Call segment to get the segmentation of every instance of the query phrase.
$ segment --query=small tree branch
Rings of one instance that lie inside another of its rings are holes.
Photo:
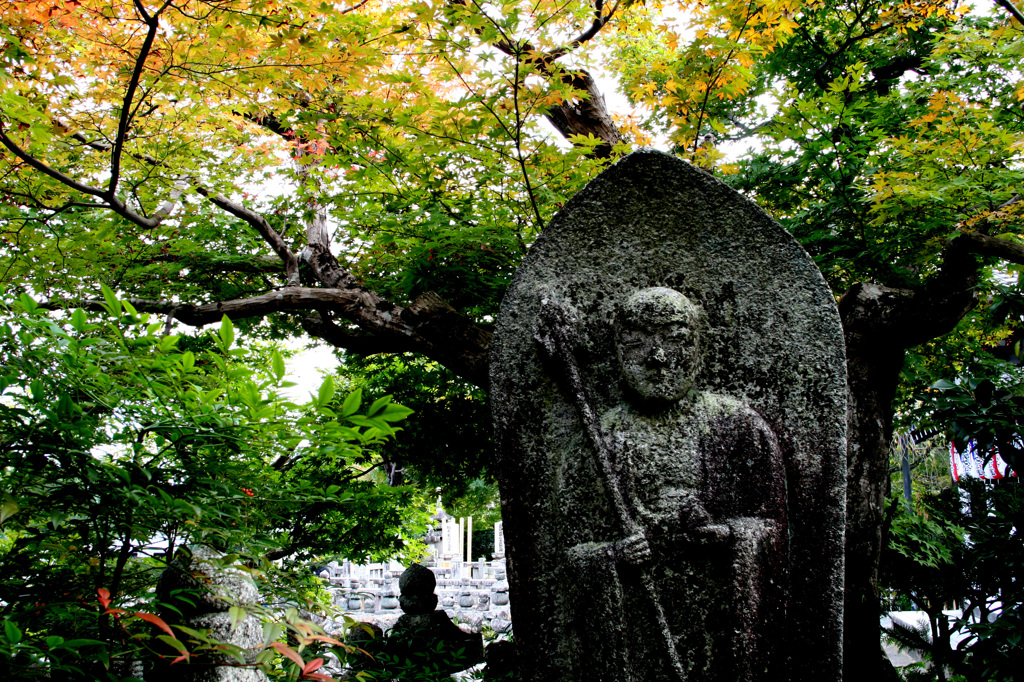
[[[153,213],[152,218],[161,222],[169,216],[177,204],[181,196],[188,187],[188,183],[183,180],[178,180],[169,197],[162,206]]]
[[[198,187],[197,191],[215,205],[229,213],[245,221],[256,230],[271,247],[285,265],[288,286],[295,286],[299,284],[298,258],[287,245],[279,233],[271,227],[267,220],[262,215],[218,195],[212,195],[206,188]]]
[[[66,175],[52,168],[42,161],[36,158],[23,149],[9,137],[4,129],[3,122],[0,120],[0,143],[26,164],[65,185],[82,193],[103,199],[107,198],[105,190],[81,183]]]
[[[132,105],[135,93],[138,88],[145,62],[149,55],[156,37],[159,25],[159,15],[166,6],[162,7],[155,15],[149,15],[140,1],[135,0],[135,5],[148,28],[144,41],[136,60],[122,103],[117,132],[111,152],[111,175],[108,185],[108,193],[111,197],[115,194],[120,177],[121,157],[133,115]]]
[[[545,59],[550,62],[558,59],[572,51],[584,43],[592,39],[613,17],[620,6],[620,2],[616,2],[606,15],[604,12],[604,4],[603,0],[596,0],[595,5],[593,22],[586,30],[563,46],[545,55]]]
[[[106,203],[100,207],[106,208],[145,229],[152,229],[160,224],[161,219],[149,218],[134,211],[107,191],[79,182],[68,176],[52,168],[17,145],[4,131],[2,122],[0,122],[0,143],[28,165],[74,190],[103,199]]]
[[[751,126],[747,125],[737,117],[730,114],[726,114],[722,116],[742,132],[738,135],[732,135],[722,138],[726,140],[740,140],[757,134],[777,124],[773,118]]]
[[[156,254],[144,257],[144,261],[148,263],[164,263],[173,264],[204,272],[234,272],[261,275],[279,274],[283,267],[281,260],[274,254],[236,256],[213,253],[190,253],[186,255],[170,252]]]
[[[995,0],[995,3],[1004,9],[1021,24],[1024,24],[1024,14],[1009,0]]]
[[[341,15],[347,14],[356,10],[357,10],[367,4],[370,0],[362,0],[362,1],[348,8],[336,12]]]
[[[279,136],[286,141],[290,142],[298,140],[298,136],[286,126],[280,122],[278,118],[272,114],[259,115],[243,113],[239,114],[242,118],[271,132]]]

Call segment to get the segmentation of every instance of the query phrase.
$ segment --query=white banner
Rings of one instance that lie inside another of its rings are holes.
[[[978,452],[975,441],[971,440],[963,452],[958,452],[954,444],[950,443],[950,459],[951,473],[954,481],[958,481],[964,478],[971,478],[987,480],[997,480],[1009,476],[1015,478],[1018,474],[1010,469],[1004,461],[997,453],[986,461],[984,455]]]

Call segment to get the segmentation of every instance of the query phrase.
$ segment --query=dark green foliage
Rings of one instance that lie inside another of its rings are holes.
[[[916,633],[897,628],[888,633],[903,646],[926,653],[936,673],[941,665],[970,682],[1002,682],[1017,679],[1024,659],[1021,624],[1024,613],[1024,589],[1018,580],[1024,565],[1024,546],[1019,529],[1024,527],[1024,487],[1012,480],[992,484],[970,481],[923,497],[918,514],[903,508],[893,516],[888,547],[883,556],[881,584],[895,591],[915,609],[928,613],[931,631]],[[970,635],[955,648],[950,647],[950,633],[963,627]],[[948,617],[941,612],[954,606],[962,610],[963,618]]]
[[[1019,435],[1024,417],[1024,370],[1021,365],[1020,338],[1024,331],[1024,307],[1019,286],[997,285],[983,306],[938,345],[933,344],[910,357],[904,372],[904,379],[908,385],[930,385],[927,389],[907,393],[901,398],[916,429],[920,431],[941,431],[961,452],[972,439],[986,460],[998,453],[1008,465],[1018,470],[1024,467]],[[991,334],[979,334],[978,329],[1001,330]],[[951,366],[960,368],[960,372],[950,372]]]
[[[9,679],[37,676],[43,669],[85,679],[118,679],[128,661],[180,655],[177,645],[168,650],[149,617],[162,612],[174,624],[174,606],[155,603],[152,591],[163,568],[187,545],[204,544],[227,555],[223,562],[251,575],[268,602],[312,603],[308,577],[294,566],[299,559],[322,553],[359,557],[393,555],[404,546],[403,532],[417,532],[414,491],[373,480],[375,453],[410,411],[384,398],[362,406],[360,394],[336,397],[333,382],[327,381],[309,404],[295,406],[276,393],[284,373],[284,361],[274,348],[238,349],[233,325],[225,318],[217,333],[188,340],[162,334],[163,322],[150,320],[105,289],[106,314],[48,313],[23,295],[16,306],[0,308],[0,617],[4,622],[0,659]],[[177,642],[194,653],[217,645],[175,626]]]
[[[472,514],[475,510],[459,513],[452,511],[457,505],[456,500],[465,495],[493,495],[492,448],[489,407],[484,391],[458,379],[451,371],[422,357],[405,354],[364,358],[346,357],[341,373],[367,392],[391,395],[395,401],[414,410],[415,417],[404,424],[397,436],[380,450],[390,465],[404,470],[404,478],[426,490],[440,488],[445,506],[455,516]],[[482,490],[473,482],[481,477],[491,485]]]
[[[937,13],[902,30],[884,30],[881,17],[893,10],[883,3],[830,2],[804,9],[803,29],[756,65],[762,92],[776,96],[780,108],[769,124],[758,130],[763,149],[740,161],[737,173],[724,178],[739,189],[749,192],[805,246],[838,293],[858,281],[872,281],[891,286],[916,286],[936,272],[936,258],[949,238],[967,227],[997,234],[1003,227],[1013,233],[1019,220],[996,209],[1015,195],[1021,173],[1012,141],[1023,126],[1016,97],[1017,78],[1005,58],[1014,38],[1014,29],[999,33],[1000,18],[967,17],[955,22]]]
[[[350,631],[348,643],[368,653],[370,658],[354,659],[355,669],[367,675],[369,680],[380,682],[439,682],[452,679],[451,675],[480,663],[482,659],[481,637],[464,634],[440,611],[429,616],[431,625],[424,627],[426,617],[420,617],[413,626],[400,624],[383,634],[377,626],[363,626]],[[451,639],[447,641],[437,637],[438,628]]]

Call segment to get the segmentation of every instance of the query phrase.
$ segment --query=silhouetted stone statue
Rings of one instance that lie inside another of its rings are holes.
[[[492,357],[492,390],[519,673],[524,682],[831,680],[841,678],[841,603],[846,398],[842,334],[832,295],[806,253],[754,204],[681,160],[646,150],[624,158],[592,182],[555,217],[528,254],[503,301]]]
[[[434,593],[436,579],[432,571],[420,564],[411,564],[399,578],[401,616],[388,634],[385,651],[388,656],[388,664],[400,664],[408,660],[412,667],[438,672],[439,679],[477,664],[483,660],[482,635],[464,632],[453,623],[445,611],[436,609],[438,599]]]

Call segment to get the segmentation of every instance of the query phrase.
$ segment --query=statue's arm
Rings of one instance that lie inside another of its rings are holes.
[[[684,499],[680,505],[680,517],[682,524],[682,530],[689,539],[700,544],[713,544],[728,541],[732,535],[728,524],[715,520],[704,506],[697,495],[693,494]]]
[[[569,562],[579,568],[597,563],[622,564],[639,566],[649,563],[652,558],[651,547],[644,534],[638,533],[617,541],[607,542],[590,542],[577,544],[568,550],[568,556]]]
[[[652,521],[661,526],[663,535],[701,544],[712,544],[727,541],[731,534],[729,526],[713,516],[705,506],[698,491],[691,489],[668,488],[661,491],[656,506],[658,510]]]
[[[743,446],[737,454],[741,465],[736,474],[740,480],[737,481],[743,502],[743,515],[765,519],[784,521],[786,516],[786,494],[785,467],[777,437],[762,417],[751,410],[749,417],[752,423]]]

